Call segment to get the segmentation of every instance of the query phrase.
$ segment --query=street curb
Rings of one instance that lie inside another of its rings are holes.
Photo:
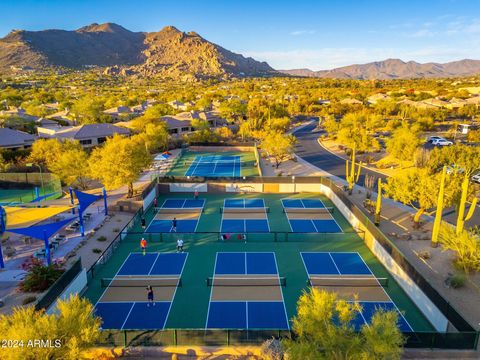
[[[320,146],[327,151],[333,155],[343,160],[349,160],[346,158],[344,158],[335,153],[326,147],[322,144],[320,138],[318,138],[317,141]],[[362,167],[379,174],[388,177],[390,177],[391,176],[378,170],[365,165],[366,164],[362,164]]]

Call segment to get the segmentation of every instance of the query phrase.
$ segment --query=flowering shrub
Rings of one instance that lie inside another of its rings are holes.
[[[27,273],[24,279],[20,284],[20,290],[26,292],[40,292],[45,290],[49,288],[61,275],[64,271],[58,264],[54,262],[53,264],[47,266],[40,260],[32,257],[30,260],[22,264],[22,269],[26,270]]]

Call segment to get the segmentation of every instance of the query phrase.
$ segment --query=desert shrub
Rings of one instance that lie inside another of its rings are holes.
[[[22,268],[27,271],[27,273],[24,279],[20,284],[20,290],[24,292],[40,292],[45,290],[49,288],[61,275],[64,271],[58,264],[54,263],[50,265],[44,265],[43,261],[39,260],[33,257],[29,262],[23,265]]]
[[[98,248],[94,248],[93,250],[92,248],[92,252],[97,254],[102,253],[102,250]]]
[[[466,276],[462,274],[456,274],[450,278],[450,286],[455,289],[460,288],[464,286],[466,282]]]
[[[108,239],[104,236],[99,236],[101,237],[97,238],[97,241],[102,242],[104,242]]]
[[[284,350],[280,340],[274,338],[266,340],[262,343],[260,351],[261,352],[261,356],[263,360],[282,360],[284,356]]]

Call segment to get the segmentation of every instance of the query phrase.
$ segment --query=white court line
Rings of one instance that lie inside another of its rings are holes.
[[[216,268],[218,256],[218,252],[216,252],[214,267],[213,275],[212,280],[212,285],[211,287],[209,300],[207,314],[205,326],[205,331],[207,330],[208,326],[209,315],[210,311],[210,307],[212,300],[211,301],[212,297],[213,289],[215,281]]]
[[[123,328],[129,317],[131,312],[132,311],[134,306],[135,306],[135,302],[133,302],[129,311],[120,329],[124,329]]]
[[[117,271],[113,277],[112,280],[116,277],[126,262],[130,257],[132,253],[129,253],[129,254],[125,259],[122,264]],[[109,286],[107,286],[104,291],[103,290],[101,297],[100,295],[99,299],[95,305],[101,302],[100,300],[101,300],[107,290],[108,290]]]
[[[413,328],[406,319],[400,311],[395,303],[390,296],[381,285],[376,276],[371,270],[364,260],[362,256],[357,252],[356,252],[364,264],[370,272],[374,277],[380,288],[382,288],[382,289],[390,301],[394,306],[400,315],[413,332]],[[410,300],[415,304],[413,305],[417,306],[415,302],[411,299]]]
[[[246,312],[246,327],[247,331],[249,329],[248,314],[248,301],[245,302]]]
[[[285,301],[284,300],[283,291],[282,287],[280,283],[280,276],[277,262],[275,253],[273,253],[277,275],[278,280],[281,294],[282,298],[283,308],[284,308],[285,316],[287,327],[287,329],[290,329],[290,326],[288,316],[286,309]]]
[[[247,254],[246,252],[242,253],[244,254],[245,267],[244,274],[247,275],[248,273],[247,258]]]
[[[157,260],[158,260],[159,256],[160,253],[157,253],[157,255],[147,275],[150,275],[153,268]]]
[[[177,281],[177,285],[175,288],[174,293],[170,302],[170,305],[167,313],[165,319],[162,329],[164,329],[168,319],[170,312],[171,309],[175,298],[179,283]],[[188,258],[189,253],[186,253],[186,258],[185,256],[181,271],[179,275],[179,279],[180,279],[183,273],[184,268]]]
[[[317,233],[321,233],[318,231],[318,229],[315,224],[313,220],[310,220]]]
[[[343,275],[342,274],[339,269],[335,261],[332,256],[332,254],[333,253],[329,252],[328,253],[335,267],[336,268],[339,275]]]

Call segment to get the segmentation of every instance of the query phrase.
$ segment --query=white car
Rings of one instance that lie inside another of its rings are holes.
[[[442,140],[444,138],[437,136],[432,136],[428,138],[427,142],[429,143],[433,143],[433,142],[438,140]]]
[[[471,177],[471,179],[472,181],[480,184],[480,172],[478,173],[477,173]]]
[[[432,141],[432,144],[436,146],[449,146],[453,145],[453,142],[442,138],[441,139],[437,139]]]

